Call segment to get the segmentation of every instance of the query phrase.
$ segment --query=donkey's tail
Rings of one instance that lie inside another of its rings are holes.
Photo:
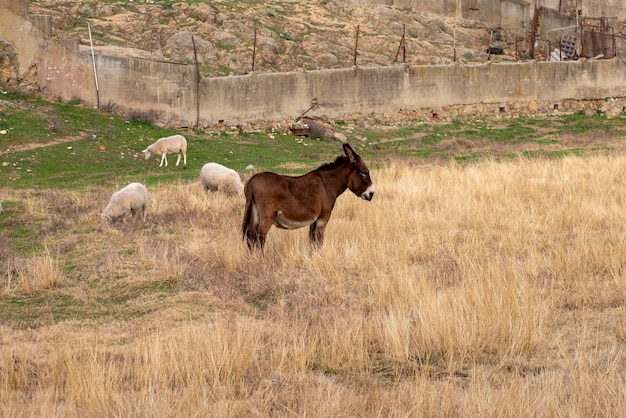
[[[246,239],[249,235],[248,234],[250,229],[252,225],[251,224],[253,220],[253,206],[255,205],[254,198],[252,191],[250,187],[245,187],[244,194],[245,194],[246,202],[244,212],[243,220],[241,229],[242,233],[242,239]]]

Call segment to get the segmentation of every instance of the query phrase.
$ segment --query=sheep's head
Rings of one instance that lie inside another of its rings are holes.
[[[105,222],[110,223],[111,223],[112,219],[109,215],[105,214],[105,212],[104,212],[100,214],[101,219]]]
[[[151,153],[148,149],[148,148],[142,151],[145,155],[145,158],[146,160],[150,158],[151,154]]]

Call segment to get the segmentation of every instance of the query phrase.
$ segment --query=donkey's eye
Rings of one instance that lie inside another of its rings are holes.
[[[366,177],[368,176],[368,173],[359,172],[360,175],[365,178]]]

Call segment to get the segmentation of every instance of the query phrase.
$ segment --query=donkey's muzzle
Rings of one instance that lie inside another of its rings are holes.
[[[365,200],[370,201],[372,200],[374,196],[374,192],[373,191],[371,192],[362,193],[361,198]]]

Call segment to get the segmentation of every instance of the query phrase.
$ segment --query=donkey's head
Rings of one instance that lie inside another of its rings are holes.
[[[352,167],[348,180],[348,188],[355,194],[363,199],[370,201],[373,197],[375,192],[375,188],[370,177],[369,169],[368,168],[360,157],[351,147],[348,143],[344,143],[343,148],[344,152],[348,158]]]

